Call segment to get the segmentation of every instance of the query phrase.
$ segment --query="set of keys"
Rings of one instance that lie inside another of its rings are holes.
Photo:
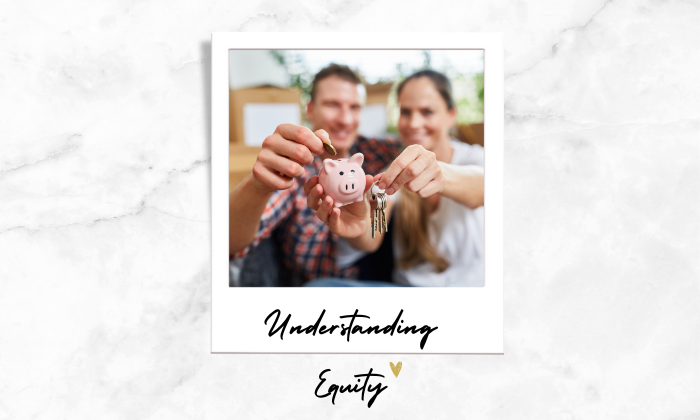
[[[385,210],[387,206],[387,200],[386,196],[384,192],[374,192],[373,190],[374,186],[380,181],[376,181],[370,188],[370,192],[372,195],[372,199],[377,201],[377,205],[372,216],[371,226],[372,232],[372,238],[375,238],[375,232],[383,233],[387,233],[387,228],[386,215]]]

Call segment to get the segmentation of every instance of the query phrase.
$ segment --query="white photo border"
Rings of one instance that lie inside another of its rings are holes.
[[[211,353],[332,353],[417,354],[503,354],[503,165],[504,95],[503,46],[502,33],[212,33],[212,140],[212,268]],[[228,203],[229,181],[229,53],[229,49],[408,49],[412,50],[484,49],[485,185],[485,287],[375,288],[229,288],[228,238],[229,218]],[[439,327],[429,337],[424,349],[419,348],[420,335],[353,334],[349,342],[338,333],[312,336],[286,333],[282,341],[278,335],[268,337],[270,324],[265,325],[264,320],[275,309],[281,309],[281,320],[291,313],[290,325],[313,325],[325,308],[324,325],[341,324],[340,315],[352,315],[356,309],[372,318],[360,322],[363,327],[392,324],[402,308],[405,325]]]

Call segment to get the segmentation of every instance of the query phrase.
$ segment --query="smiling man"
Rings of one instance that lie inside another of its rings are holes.
[[[315,75],[311,92],[311,99],[307,106],[307,116],[314,130],[291,124],[281,124],[264,142],[251,173],[230,192],[229,225],[230,255],[236,258],[245,256],[264,240],[274,235],[281,249],[281,267],[291,278],[292,285],[321,277],[356,278],[359,271],[357,267],[335,260],[340,240],[338,235],[346,237],[353,236],[353,230],[364,229],[365,220],[353,220],[353,206],[358,207],[357,214],[366,212],[358,210],[365,202],[347,205],[340,214],[339,228],[334,234],[307,204],[308,195],[303,188],[306,182],[320,171],[324,158],[342,159],[359,152],[364,154],[363,170],[368,174],[377,174],[388,166],[401,152],[400,141],[393,139],[381,140],[362,137],[357,133],[364,100],[360,78],[347,66],[331,64]],[[332,143],[337,152],[337,156],[331,156],[323,149],[323,141]]]

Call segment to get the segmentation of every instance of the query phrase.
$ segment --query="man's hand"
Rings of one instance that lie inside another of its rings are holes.
[[[436,158],[435,153],[427,150],[419,145],[411,145],[404,150],[392,163],[382,177],[378,187],[386,190],[387,195],[392,195],[402,187],[419,195],[424,198],[442,191],[446,182],[446,178]]]
[[[316,211],[317,217],[327,225],[332,232],[340,236],[348,238],[355,238],[361,236],[367,228],[369,208],[367,201],[363,198],[363,201],[350,204],[337,208],[333,207],[334,202],[333,198],[325,194],[323,187],[318,181],[318,176],[313,176],[308,180],[304,186],[304,190],[307,195],[307,203],[310,208]],[[373,177],[369,175],[365,175],[366,181],[363,197],[366,197],[366,193],[372,185]]]
[[[283,124],[278,126],[273,134],[269,136],[263,141],[262,149],[258,155],[252,170],[254,186],[261,192],[268,193],[289,188],[294,184],[294,179],[304,175],[304,166],[311,164],[313,160],[313,154],[321,155],[324,151],[323,144],[318,135],[328,139],[328,134],[323,130],[318,130],[314,133],[308,128],[292,124]]]

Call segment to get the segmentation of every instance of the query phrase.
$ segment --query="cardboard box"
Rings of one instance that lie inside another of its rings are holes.
[[[231,144],[244,145],[246,144],[245,134],[246,130],[245,124],[244,111],[246,104],[288,104],[296,106],[298,110],[298,117],[293,121],[278,121],[275,126],[286,122],[290,123],[301,124],[301,118],[300,93],[296,90],[271,86],[259,86],[261,87],[244,88],[229,91],[229,138]],[[251,142],[260,144],[264,138],[249,139],[249,145]],[[263,122],[268,125],[274,122],[268,120]],[[274,133],[274,127],[270,132],[268,135]]]
[[[258,155],[262,147],[251,147],[243,145],[230,144],[229,169],[229,189],[231,189],[250,173]]]
[[[388,98],[394,83],[378,83],[373,85],[365,85],[366,93],[367,91],[366,105],[382,104],[385,105],[388,103]]]

